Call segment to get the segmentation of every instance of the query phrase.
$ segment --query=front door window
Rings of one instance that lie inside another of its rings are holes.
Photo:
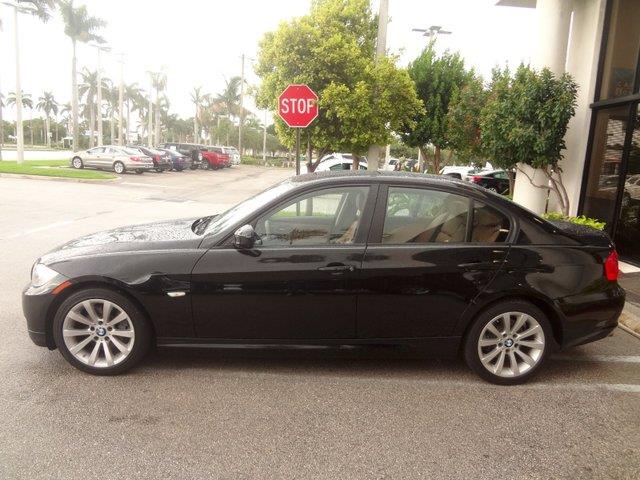
[[[263,246],[298,246],[340,244],[351,244],[355,243],[369,187],[342,187],[322,190],[301,196],[284,206],[258,220],[255,229],[261,241]]]

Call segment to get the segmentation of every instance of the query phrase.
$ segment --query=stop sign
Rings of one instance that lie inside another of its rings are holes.
[[[290,127],[295,128],[305,128],[318,116],[317,95],[307,85],[301,84],[290,84],[279,97],[278,106],[278,112],[283,121]]]

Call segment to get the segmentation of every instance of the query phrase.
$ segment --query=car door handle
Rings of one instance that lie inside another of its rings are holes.
[[[323,267],[319,267],[318,270],[321,271],[329,272],[333,274],[337,274],[345,272],[353,272],[355,269],[355,267],[350,265],[328,265]]]

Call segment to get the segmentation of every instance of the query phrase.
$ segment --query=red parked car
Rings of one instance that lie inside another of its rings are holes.
[[[227,167],[230,163],[230,158],[229,154],[225,153],[222,147],[208,146],[202,146],[201,149],[203,160],[203,168],[211,170],[215,170]]]

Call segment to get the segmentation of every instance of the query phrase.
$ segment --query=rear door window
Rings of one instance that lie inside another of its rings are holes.
[[[465,241],[470,200],[465,197],[442,191],[418,188],[394,187],[389,187],[382,239],[382,244],[429,243],[456,243]]]

